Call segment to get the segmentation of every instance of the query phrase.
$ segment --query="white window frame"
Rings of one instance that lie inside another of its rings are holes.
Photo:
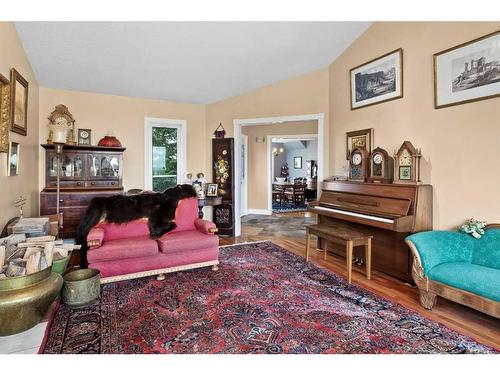
[[[152,190],[152,127],[167,128],[173,128],[178,130],[177,149],[177,183],[179,184],[183,179],[186,172],[187,158],[187,120],[173,119],[160,118],[144,117],[144,124],[145,165],[144,184],[144,190]]]

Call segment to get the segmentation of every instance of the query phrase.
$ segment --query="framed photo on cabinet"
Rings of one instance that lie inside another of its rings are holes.
[[[436,109],[500,96],[500,30],[495,32],[462,44],[434,54],[434,96]]]
[[[396,99],[403,97],[403,53],[401,47],[384,55],[351,69],[350,74],[351,110]]]

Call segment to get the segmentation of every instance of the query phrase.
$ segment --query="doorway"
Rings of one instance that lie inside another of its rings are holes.
[[[325,164],[326,160],[324,157],[324,113],[292,116],[281,116],[265,118],[237,119],[233,121],[234,128],[235,150],[235,160],[242,160],[242,146],[243,140],[242,127],[246,126],[263,125],[281,124],[285,125],[290,122],[313,121],[317,121],[318,137],[318,165],[317,178],[320,182],[323,178],[327,169]],[[235,236],[239,236],[241,232],[242,187],[240,183],[235,183],[235,199],[234,203],[235,211]],[[241,177],[242,162],[235,162],[235,176]],[[267,164],[264,170],[269,179],[271,176],[271,158],[268,158]],[[269,188],[267,195],[267,201],[272,202],[271,192]],[[247,207],[247,212],[250,210]],[[286,132],[284,127],[284,133]]]

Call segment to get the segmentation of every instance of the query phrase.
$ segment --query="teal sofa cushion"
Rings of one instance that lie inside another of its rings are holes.
[[[421,259],[425,275],[435,267],[443,263],[456,262],[471,262],[473,252],[476,239],[468,234],[460,232],[444,231],[428,231],[426,232],[421,232],[408,236],[406,239],[411,241],[417,249]]]
[[[453,263],[443,263],[433,268],[428,275],[429,279],[460,289],[476,294],[495,301],[500,302],[500,270],[498,269],[462,262],[457,262]]]
[[[475,264],[480,265],[486,266],[491,268],[500,269],[500,228],[491,228],[486,230],[484,235],[479,239],[475,240],[475,245],[473,253],[471,262]]]

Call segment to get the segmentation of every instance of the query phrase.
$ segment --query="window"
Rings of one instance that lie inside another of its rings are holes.
[[[181,120],[151,119],[145,119],[146,135],[146,177],[145,185],[146,189],[156,192],[162,192],[169,188],[174,186],[182,180],[185,162],[185,122]]]

